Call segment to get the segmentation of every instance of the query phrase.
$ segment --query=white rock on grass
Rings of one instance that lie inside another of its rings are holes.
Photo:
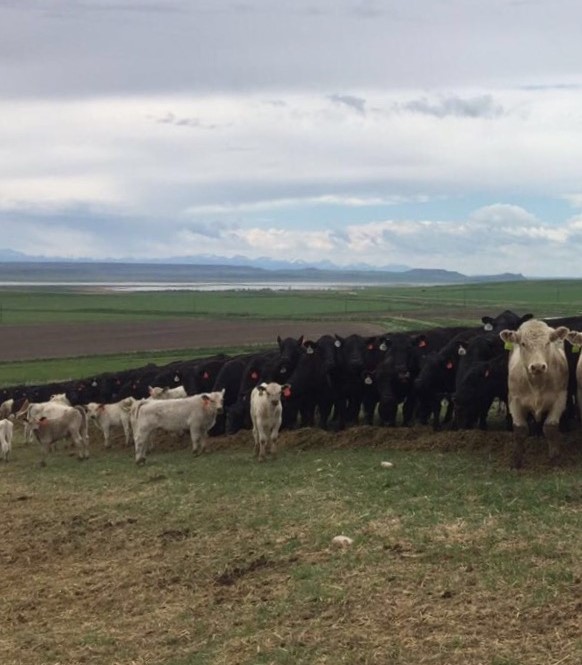
[[[352,545],[354,540],[344,535],[338,535],[332,539],[332,544],[342,547],[348,547]]]
[[[381,463],[381,467],[384,468],[391,468],[393,467],[393,463],[388,461],[382,461]]]

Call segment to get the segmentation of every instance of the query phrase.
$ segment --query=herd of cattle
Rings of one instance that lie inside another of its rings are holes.
[[[5,460],[8,455],[14,419],[22,418],[27,436],[37,438],[45,456],[54,442],[65,437],[74,440],[81,460],[88,456],[88,421],[93,420],[100,426],[107,447],[112,426],[123,427],[127,443],[134,441],[137,463],[145,461],[151,434],[156,430],[189,431],[194,452],[204,451],[207,435],[231,434],[243,428],[252,428],[259,461],[274,450],[279,427],[316,426],[341,429],[363,422],[393,426],[432,423],[433,428],[485,428],[494,399],[507,405],[507,427],[514,432],[513,466],[521,467],[525,437],[533,432],[544,434],[548,441],[551,460],[559,455],[560,431],[579,419],[577,405],[582,405],[582,364],[578,363],[582,341],[582,316],[540,320],[507,310],[495,317],[483,316],[481,326],[437,328],[416,333],[388,333],[375,337],[324,335],[314,342],[301,337],[278,338],[276,349],[230,357],[226,355],[102,374],[80,380],[32,386],[22,385],[0,389],[0,449]]]

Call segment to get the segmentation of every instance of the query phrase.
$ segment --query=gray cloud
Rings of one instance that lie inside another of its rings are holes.
[[[333,103],[345,106],[363,115],[366,113],[366,100],[360,97],[344,94],[333,94],[328,97]]]
[[[161,124],[168,124],[180,127],[186,127],[210,130],[218,129],[227,125],[221,125],[214,123],[203,123],[199,118],[179,117],[175,116],[172,112],[168,112],[163,116],[155,118],[155,122]]]
[[[425,97],[398,104],[395,109],[444,118],[448,116],[474,118],[492,118],[504,115],[504,109],[500,104],[496,103],[491,95],[486,94],[474,97],[463,98],[458,96],[439,97],[436,101],[432,101]]]

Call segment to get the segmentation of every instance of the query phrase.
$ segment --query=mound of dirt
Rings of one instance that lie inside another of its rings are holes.
[[[374,448],[419,451],[434,451],[449,452],[462,451],[484,453],[504,467],[509,465],[512,442],[512,433],[499,429],[489,431],[471,430],[434,432],[430,427],[394,428],[361,425],[338,432],[332,432],[312,427],[280,432],[278,450],[343,449]],[[250,430],[242,430],[234,435],[211,437],[207,448],[209,452],[247,449],[250,453],[254,447]],[[155,454],[189,448],[190,442],[187,432],[181,435],[159,432],[152,437],[153,445],[151,453]],[[560,466],[582,465],[582,449],[580,433],[576,431],[564,434]],[[526,463],[528,470],[537,467],[548,468],[548,447],[543,437],[529,437],[526,448]],[[92,432],[91,448],[103,446],[98,432]],[[125,446],[120,435],[113,443],[117,446]]]

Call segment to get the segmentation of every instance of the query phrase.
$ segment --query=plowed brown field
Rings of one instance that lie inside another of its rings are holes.
[[[5,325],[0,328],[0,361],[6,361],[73,357],[151,351],[165,351],[179,349],[211,348],[275,343],[278,334],[282,337],[304,335],[312,340],[326,333],[375,335],[385,331],[380,325],[369,323],[324,321],[320,322],[227,320],[219,319],[198,319],[192,320],[174,320],[113,323],[76,323],[25,325]]]

